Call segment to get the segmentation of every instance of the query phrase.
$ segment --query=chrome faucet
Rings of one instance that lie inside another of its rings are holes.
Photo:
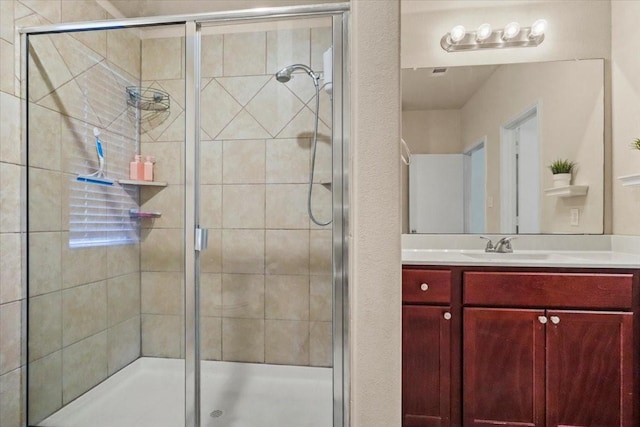
[[[501,253],[512,253],[513,249],[511,244],[511,240],[515,239],[514,235],[509,237],[505,237],[501,239],[496,243],[494,248],[494,252]]]
[[[512,253],[513,249],[511,244],[511,240],[513,240],[516,236],[502,237],[494,246],[491,239],[483,236],[479,237],[488,241],[485,248],[485,252],[502,253]]]

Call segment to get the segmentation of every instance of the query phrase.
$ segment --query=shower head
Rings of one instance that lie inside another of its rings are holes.
[[[287,66],[275,74],[276,80],[282,83],[287,83],[291,79],[291,75],[293,71],[293,67],[291,66]]]
[[[291,79],[292,73],[296,70],[302,70],[306,72],[309,76],[313,78],[315,84],[318,85],[319,76],[311,70],[311,68],[306,65],[302,64],[294,64],[285,67],[279,71],[275,74],[276,80],[282,83],[287,83]]]

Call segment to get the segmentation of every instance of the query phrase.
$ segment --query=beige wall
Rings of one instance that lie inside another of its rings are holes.
[[[417,111],[402,111],[402,136],[413,154],[450,154],[461,153],[463,148],[462,141],[461,110],[431,110],[423,111],[419,110]]]
[[[401,274],[400,241],[401,223],[400,200],[400,150],[399,143],[401,119],[399,49],[400,5],[398,1],[373,2],[368,0],[352,1],[352,30],[351,39],[352,153],[350,201],[350,289],[351,413],[352,427],[397,427],[401,425]]]
[[[612,1],[612,69],[613,91],[612,99],[613,111],[613,228],[614,234],[640,235],[640,187],[623,187],[617,177],[640,173],[640,151],[628,148],[632,141],[640,137],[640,57],[637,53],[640,36],[640,29],[637,25],[637,18],[640,14],[640,1]]]
[[[487,206],[487,233],[500,233],[500,128],[533,106],[538,105],[539,141],[540,145],[539,188],[543,190],[553,186],[552,175],[547,166],[558,158],[569,159],[577,163],[577,169],[573,176],[573,184],[589,185],[588,196],[565,199],[547,197],[542,190],[539,198],[541,233],[603,233],[603,145],[604,87],[603,60],[584,61],[566,61],[500,66],[462,108],[462,138],[464,147],[469,147],[484,136],[487,137],[486,151],[487,161],[487,196],[495,200],[493,208]],[[573,207],[580,210],[580,226],[570,226],[570,211]]]
[[[22,182],[25,172],[22,144],[21,145],[19,65],[15,63],[15,58],[19,58],[19,49],[16,43],[16,34],[14,24],[14,1],[0,1],[0,194],[0,425],[13,427],[21,425],[23,417],[22,410],[24,403],[23,393],[24,367],[24,350],[23,317],[26,312],[24,272],[25,264],[24,252],[26,239],[23,218]]]

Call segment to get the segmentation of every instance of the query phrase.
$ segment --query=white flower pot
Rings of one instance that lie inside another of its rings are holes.
[[[571,177],[573,176],[569,173],[562,173],[560,174],[554,174],[553,177],[554,183],[554,187],[562,187],[569,186],[571,182]]]

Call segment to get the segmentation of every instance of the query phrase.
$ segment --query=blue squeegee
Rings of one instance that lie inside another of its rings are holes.
[[[92,174],[88,175],[77,175],[77,181],[85,182],[94,184],[110,186],[114,184],[113,180],[106,177],[104,173],[104,154],[101,140],[99,139],[100,131],[99,129],[94,127],[93,132],[95,137],[96,143],[96,149],[98,157],[99,163],[99,169]]]

